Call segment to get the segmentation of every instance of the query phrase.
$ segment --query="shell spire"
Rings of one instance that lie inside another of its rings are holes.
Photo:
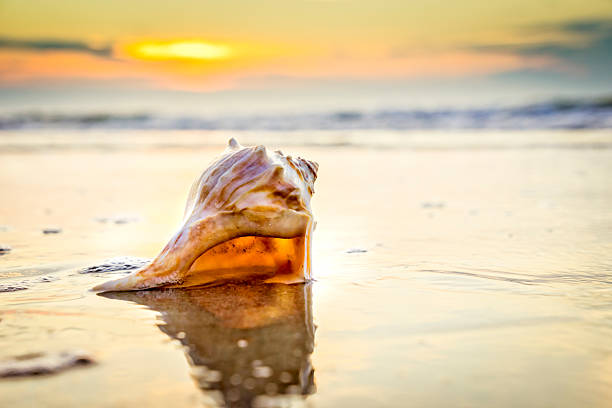
[[[242,147],[238,141],[234,138],[232,136],[228,142],[228,147],[231,149],[238,149]]]
[[[139,290],[160,287],[177,287],[201,285],[230,280],[253,280],[290,283],[308,280],[310,276],[310,246],[314,222],[310,202],[318,168],[316,162],[284,155],[279,151],[270,152],[263,146],[245,147],[232,137],[225,152],[196,179],[189,193],[182,225],[157,257],[148,265],[123,278],[103,283],[93,289],[99,291]]]

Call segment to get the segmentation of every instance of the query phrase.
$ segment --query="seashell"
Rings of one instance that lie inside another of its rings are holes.
[[[148,289],[158,287],[181,287],[212,284],[231,280],[253,280],[278,283],[294,283],[309,280],[311,271],[311,241],[314,222],[310,204],[318,164],[307,160],[283,155],[281,151],[270,152],[263,146],[243,147],[232,137],[224,154],[195,181],[189,193],[182,226],[160,253],[151,263],[123,278],[107,282],[95,287],[95,291],[118,291]]]

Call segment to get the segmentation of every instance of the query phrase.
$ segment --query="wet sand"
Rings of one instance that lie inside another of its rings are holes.
[[[352,135],[342,132],[315,134],[310,140],[301,135],[262,134],[263,142],[320,162],[313,205],[317,223],[313,244],[313,282],[308,285],[259,287],[228,286],[191,291],[171,290],[100,296],[88,289],[125,271],[79,273],[84,268],[118,256],[153,258],[178,226],[190,184],[216,154],[230,133],[137,135],[118,132],[108,136],[85,133],[47,138],[36,132],[0,135],[0,245],[11,249],[0,254],[0,360],[28,353],[85,350],[96,362],[51,375],[0,379],[0,406],[213,406],[223,399],[227,405],[388,406],[607,407],[612,397],[612,134],[580,131],[560,133],[376,133]],[[255,134],[232,132],[244,145],[254,142]],[[45,228],[60,231],[45,235]]]

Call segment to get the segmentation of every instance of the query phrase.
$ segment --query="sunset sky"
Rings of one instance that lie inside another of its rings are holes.
[[[612,92],[612,4],[609,0],[551,0],[535,2],[531,0],[465,0],[460,2],[425,0],[414,2],[403,0],[239,0],[214,1],[104,0],[0,0],[0,87],[6,90],[89,87],[206,92],[301,88],[324,89],[363,89],[372,94],[377,90],[420,89],[421,93],[485,83],[492,92],[538,91],[542,94],[592,94]]]

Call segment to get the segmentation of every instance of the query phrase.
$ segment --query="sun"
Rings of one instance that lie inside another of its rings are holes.
[[[126,47],[127,54],[135,58],[149,60],[218,60],[230,58],[232,53],[231,47],[221,44],[216,44],[199,40],[182,40],[178,41],[150,41],[131,44]]]

